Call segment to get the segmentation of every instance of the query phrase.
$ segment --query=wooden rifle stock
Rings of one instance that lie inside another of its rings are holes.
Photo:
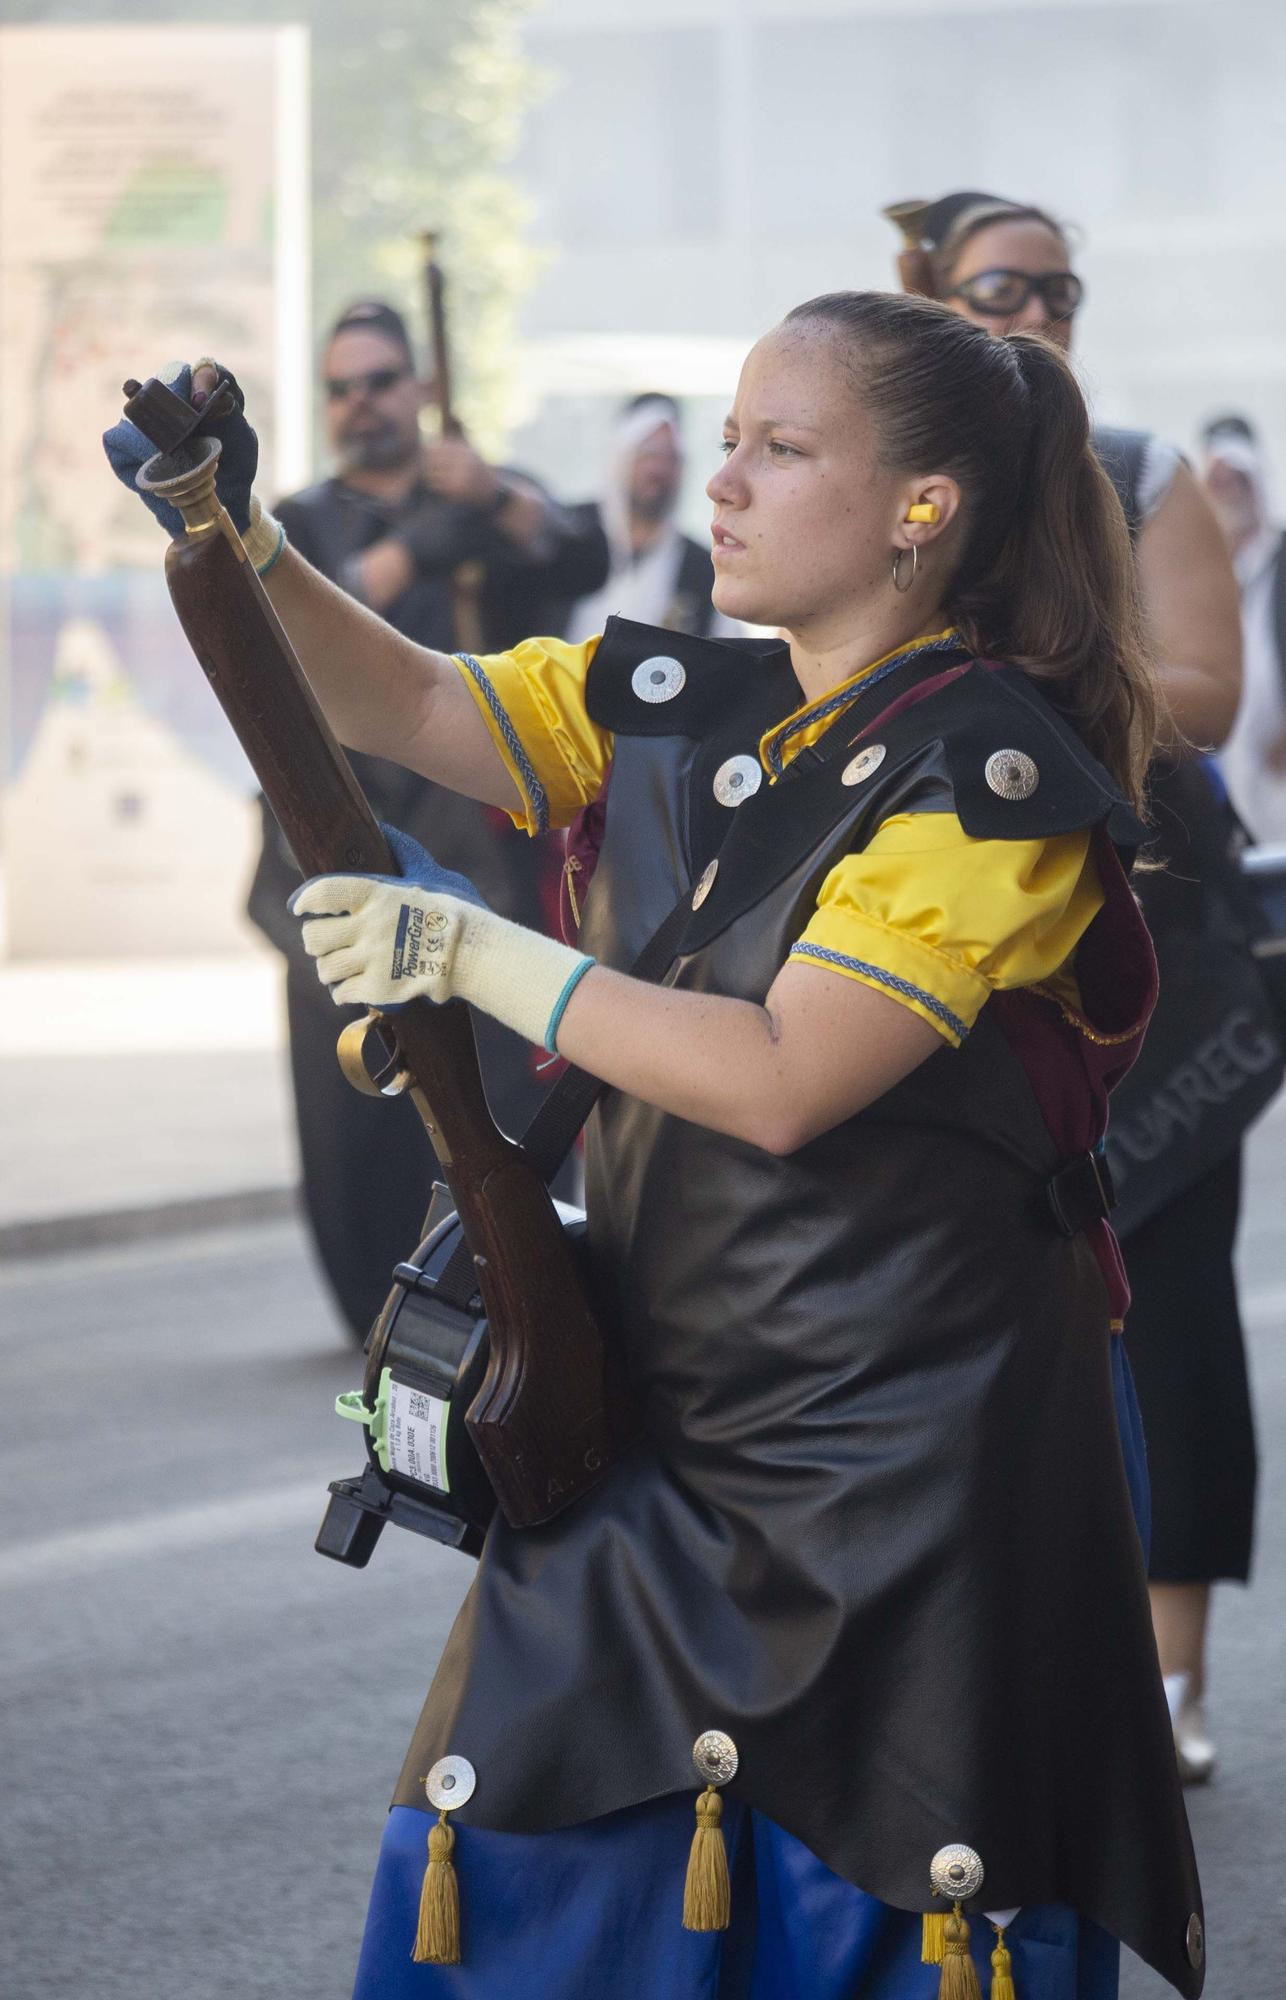
[[[424,270],[426,313],[430,353],[442,437],[461,436],[462,427],[455,413],[449,340],[448,340],[444,273],[437,257],[437,232],[424,231],[420,237],[425,259]]]
[[[441,438],[463,438],[463,427],[455,413],[450,347],[447,323],[445,274],[437,257],[437,233],[427,230],[419,235],[425,258],[424,273],[427,327]],[[486,651],[481,601],[484,572],[482,564],[474,559],[457,565],[451,575],[452,614],[455,644],[459,650],[476,655]]]
[[[596,1482],[629,1437],[629,1425],[620,1381],[547,1187],[520,1148],[498,1131],[486,1105],[468,1009],[416,999],[379,1024],[396,1055],[445,1173],[473,1258],[489,1324],[490,1363],[482,1386],[465,1420],[505,1517],[519,1528],[548,1520]],[[165,451],[144,466],[139,483],[180,509],[187,532],[166,551],[166,581],[184,631],[306,876],[338,872],[398,873],[387,844],[214,487],[219,442],[190,434],[209,413],[190,412],[189,437],[177,439],[173,393],[154,381],[130,398],[126,414]]]

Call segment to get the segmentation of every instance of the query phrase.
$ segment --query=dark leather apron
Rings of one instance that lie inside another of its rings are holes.
[[[497,1520],[422,1715],[395,1797],[419,1805],[430,1763],[453,1751],[477,1766],[478,1790],[460,1822],[528,1831],[572,1824],[695,1784],[690,1746],[703,1729],[728,1731],[742,1759],[733,1789],[863,1890],[904,1909],[927,1908],[929,1859],[946,1842],[967,1841],[985,1861],[984,1907],[1064,1901],[1117,1935],[1190,1996],[1202,1983],[1187,1946],[1199,1896],[1116,1429],[1110,1377],[1112,1298],[1090,1236],[1054,1228],[1044,1188],[1064,1160],[1045,1111],[1052,1087],[1014,1052],[1040,1044],[1058,1089],[1104,1116],[1087,1064],[1136,1040],[1155,988],[1151,950],[1106,835],[1132,847],[1141,830],[1109,779],[1022,675],[974,666],[892,713],[896,679],[835,720],[822,743],[734,810],[714,799],[713,776],[799,701],[783,652],[750,652],[613,622],[590,674],[589,707],[617,736],[607,828],[581,941],[607,962],[627,964],[683,888],[719,859],[670,979],[679,988],[761,1001],[808,919],[825,873],[894,812],[955,810],[971,834],[1025,838],[1094,825],[1117,888],[1087,934],[1084,1027],[1041,1000],[1043,1044],[991,1001],[959,1051],[945,1046],[876,1104],[783,1159],[607,1091],[588,1129],[590,1239],[645,1411],[645,1440],[588,1498],[547,1528],[515,1534]],[[987,756],[1006,748],[1032,757],[1041,782],[1027,801],[998,798],[984,780]],[[687,683],[668,704],[640,702],[633,677],[650,652],[682,660]],[[844,784],[852,737],[877,713],[885,756],[868,782]]]

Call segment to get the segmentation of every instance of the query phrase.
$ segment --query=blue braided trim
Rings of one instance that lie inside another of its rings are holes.
[[[549,830],[549,805],[547,796],[508,715],[484,669],[475,657],[466,653],[457,653],[454,657],[467,668],[482,694],[517,768],[536,823],[536,832],[543,835]]]
[[[963,1043],[971,1031],[966,1023],[934,995],[912,983],[874,964],[800,940],[792,947],[790,958],[806,957],[864,975],[902,997],[915,1000],[951,1029]]]
[[[782,754],[785,745],[800,731],[840,711],[862,697],[892,673],[918,658],[961,650],[959,634],[952,632],[927,644],[904,651],[886,662],[857,685],[840,690],[818,706],[808,710],[793,721],[782,726],[780,732],[766,747],[769,767],[773,777],[781,777],[784,769]]]

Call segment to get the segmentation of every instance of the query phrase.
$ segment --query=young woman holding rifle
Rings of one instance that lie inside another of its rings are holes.
[[[418,650],[325,586],[259,519],[250,547],[329,716],[344,739],[506,809],[532,832],[567,823],[614,769],[601,857],[575,951],[500,920],[420,854],[395,878],[322,876],[296,896],[308,948],[337,1001],[464,997],[606,1081],[587,1136],[589,1240],[643,1414],[643,1437],[586,1498],[541,1529],[493,1527],[407,1756],[381,1858],[357,1983],[361,1999],[921,2000],[991,1991],[1000,2000],[1110,2000],[1122,1938],[1189,1996],[1202,1984],[1200,1900],[1153,1647],[1131,1483],[1139,1478],[1137,1431],[1117,1334],[1124,1293],[1098,1158],[1108,1092],[1136,1051],[1155,993],[1153,957],[1126,878],[1156,708],[1120,513],[1090,447],[1083,400],[1060,354],[1037,339],[994,340],[938,306],[874,294],[836,294],[797,308],[749,354],[710,488],[718,608],[788,637],[720,644],[612,620],[601,639],[455,659]],[[687,923],[659,988],[622,972],[680,900]]]

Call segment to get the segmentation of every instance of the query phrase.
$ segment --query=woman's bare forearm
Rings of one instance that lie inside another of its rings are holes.
[[[459,792],[508,810],[522,802],[455,663],[446,655],[415,644],[326,579],[288,545],[262,581],[331,727],[346,746],[394,761]]]
[[[1225,659],[1212,667],[1182,665],[1162,659],[1158,668],[1163,704],[1158,730],[1158,747],[1163,754],[1175,755],[1193,749],[1217,748],[1225,742],[1235,718],[1240,679],[1228,672]]]
[[[557,1032],[558,1053],[609,1084],[675,1115],[780,1154],[788,1153],[871,1103],[943,1045],[936,1030],[900,1003],[847,977],[789,963],[778,975],[764,1003],[658,987],[595,965],[575,987]]]
[[[388,757],[411,734],[444,671],[454,671],[443,657],[420,649],[325,578],[288,545],[264,579],[265,588],[336,734],[350,747]]]
[[[1235,717],[1241,686],[1241,628],[1238,592],[1231,563],[1210,504],[1187,467],[1181,465],[1163,502],[1140,532],[1137,552],[1140,586],[1164,698],[1160,735],[1162,750],[1216,747],[1225,740]]]

